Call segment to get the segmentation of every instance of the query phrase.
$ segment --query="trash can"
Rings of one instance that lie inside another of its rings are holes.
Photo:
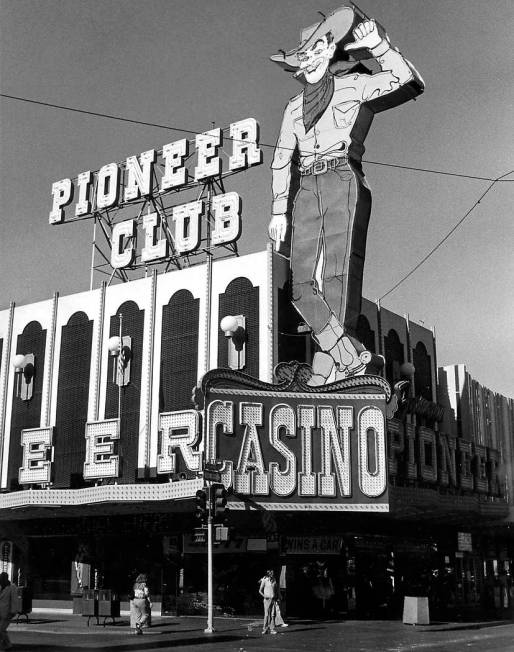
[[[403,623],[415,625],[420,624],[430,624],[428,597],[424,596],[404,596]]]
[[[108,589],[103,589],[98,591],[98,616],[104,618],[104,626],[108,618],[111,618],[114,624],[116,618],[120,618],[120,602],[116,593]]]
[[[15,609],[14,611],[17,615],[17,623],[20,616],[25,616],[28,623],[28,615],[32,610],[32,597],[30,591],[27,587],[16,587],[15,604]]]
[[[82,616],[88,617],[87,625],[89,626],[89,622],[91,618],[96,618],[98,625],[98,591],[90,589],[86,589],[83,591],[82,602]]]

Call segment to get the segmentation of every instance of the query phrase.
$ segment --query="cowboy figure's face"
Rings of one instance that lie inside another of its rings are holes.
[[[336,46],[334,42],[329,43],[327,37],[323,36],[310,48],[304,51],[298,52],[298,60],[300,65],[300,69],[303,73],[307,82],[312,84],[318,82],[324,75],[334,54]]]

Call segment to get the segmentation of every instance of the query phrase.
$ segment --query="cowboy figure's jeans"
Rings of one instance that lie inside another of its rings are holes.
[[[312,330],[314,336],[323,351],[327,351],[333,347],[343,332],[353,335],[361,307],[361,296],[367,231],[371,209],[371,195],[360,166],[352,162],[319,175],[306,175],[301,177],[301,184],[295,199],[292,218],[291,268],[292,272],[292,299],[295,307]]]

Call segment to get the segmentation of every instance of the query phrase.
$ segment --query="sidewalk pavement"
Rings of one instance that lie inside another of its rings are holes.
[[[320,650],[335,652],[390,651],[408,651],[422,647],[433,652],[448,652],[447,644],[452,641],[452,650],[465,650],[470,641],[481,642],[481,650],[511,650],[505,642],[514,640],[514,622],[508,621],[445,622],[428,625],[404,625],[401,620],[334,620],[320,621],[301,619],[290,619],[288,628],[278,628],[278,636],[262,635],[262,618],[214,617],[214,634],[204,633],[207,622],[206,616],[153,617],[151,627],[146,630],[143,636],[134,636],[130,628],[128,614],[123,613],[113,624],[110,618],[105,624],[102,616],[97,619],[87,617],[68,613],[39,611],[29,615],[29,622],[23,616],[9,626],[9,634],[14,645],[13,652],[117,652],[180,651],[225,652],[245,652],[265,650],[276,652],[289,651],[294,652]]]
[[[60,634],[110,634],[117,635],[130,634],[129,613],[122,611],[120,617],[113,620],[111,617],[90,617],[73,614],[68,611],[38,611],[29,614],[28,619],[24,616],[14,617],[9,629],[10,634],[20,631]],[[201,632],[207,625],[207,616],[156,616],[152,614],[152,626],[145,631],[154,635],[162,633],[196,630]],[[235,625],[245,629],[249,627],[256,628],[262,626],[262,621],[250,618],[221,618],[215,618],[217,629],[232,629]]]
[[[28,615],[28,620],[24,615],[14,619],[9,629],[10,633],[25,631],[36,633],[69,634],[104,634],[121,635],[131,633],[129,622],[129,613],[122,611],[120,617],[115,619],[101,617],[87,617],[66,612],[39,610]],[[373,623],[377,623],[377,628],[398,629],[405,630],[413,628],[420,632],[470,630],[513,624],[513,620],[489,620],[434,622],[424,625],[404,625],[401,620],[349,620],[341,619],[324,621],[300,619],[289,619],[290,626],[324,623],[341,624],[369,629]],[[153,616],[151,626],[146,632],[155,634],[186,631],[203,631],[207,624],[207,616]],[[237,629],[260,632],[263,620],[252,617],[214,617],[216,631]]]

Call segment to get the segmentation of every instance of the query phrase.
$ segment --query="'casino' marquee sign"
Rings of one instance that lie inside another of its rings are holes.
[[[331,386],[329,391],[307,385],[306,365],[295,363],[278,370],[279,384],[271,385],[236,372],[217,370],[207,373],[202,382],[205,447],[205,460],[221,460],[221,481],[235,493],[230,508],[248,509],[252,507],[281,510],[388,511],[387,451],[386,446],[387,431],[386,420],[391,391],[386,381],[376,376],[345,380]]]

